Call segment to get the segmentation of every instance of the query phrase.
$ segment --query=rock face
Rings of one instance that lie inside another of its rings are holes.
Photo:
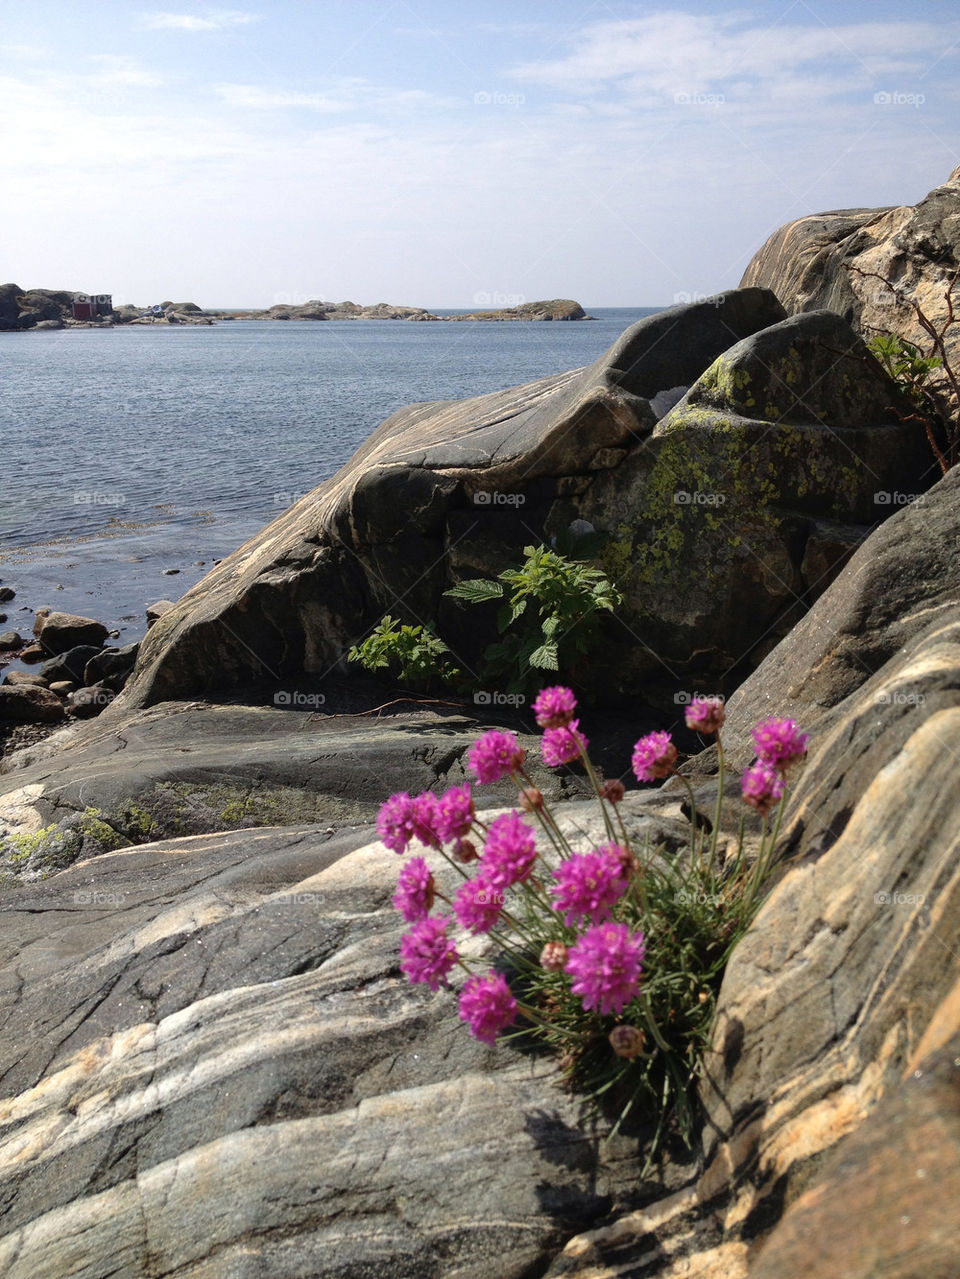
[[[628,688],[662,674],[671,699],[682,679],[729,677],[735,658],[748,660],[773,626],[785,627],[815,598],[877,515],[872,493],[911,480],[920,488],[928,465],[924,442],[882,409],[896,392],[841,320],[812,315],[783,326],[783,312],[767,291],[745,290],[652,317],[633,327],[593,366],[474,400],[412,407],[388,418],[347,466],[208,574],[148,631],[123,705],[145,705],[189,691],[241,683],[258,674],[321,673],[341,663],[348,647],[397,604],[416,619],[432,618],[467,670],[475,667],[494,629],[442,595],[457,580],[494,573],[523,558],[522,547],[539,536],[547,540],[581,517],[612,537],[605,563],[614,579],[627,578],[630,603],[606,653]],[[727,632],[705,641],[701,603],[707,593],[691,580],[689,544],[711,530],[718,607],[734,619]],[[663,390],[687,387],[703,378],[659,425],[650,402]],[[827,380],[830,391],[843,392],[835,419],[817,385],[828,360],[838,365]],[[778,351],[778,377],[769,384],[749,380]],[[730,498],[723,512],[699,502],[706,487]],[[818,547],[816,576],[804,572],[804,552],[811,538]],[[771,326],[771,336],[755,349],[735,343]],[[741,603],[761,582],[761,605],[754,617]]]
[[[772,288],[789,312],[826,308],[839,312],[864,331],[875,329],[894,331],[925,349],[929,342],[910,304],[915,301],[938,325],[947,318],[945,295],[948,282],[960,263],[960,168],[915,206],[850,210],[804,217],[779,229],[754,256],[745,272],[741,285]],[[955,358],[960,355],[960,327],[948,333],[948,346]],[[871,273],[892,280],[903,296],[899,299],[881,280],[870,278]],[[851,266],[869,274],[866,278],[850,270]]]
[[[734,953],[724,979],[702,1093],[706,1116],[703,1171],[693,1187],[569,1243],[548,1274],[603,1279],[634,1271],[667,1279],[835,1279],[839,1275],[949,1276],[955,1269],[955,1250],[942,1225],[957,1185],[960,992],[960,792],[955,783],[955,760],[960,747],[960,592],[955,563],[957,469],[930,492],[926,510],[909,508],[876,532],[799,626],[732,700],[728,725],[735,739],[756,715],[796,715],[813,734],[810,754],[793,796],[779,846],[782,871],[754,924]],[[651,1237],[656,1238],[656,1263],[641,1271],[640,1260],[651,1257]]]
[[[750,729],[759,719],[772,715],[792,717],[806,725],[814,725],[831,709],[853,693],[935,620],[950,618],[960,597],[960,567],[955,550],[960,541],[960,469],[954,468],[933,488],[889,518],[858,551],[846,569],[791,632],[729,700],[725,744],[735,765],[743,768],[751,757]]]
[[[0,1154],[0,1270],[8,1279],[165,1274],[245,1275],[460,1275],[467,1279],[518,1279],[541,1270],[569,1234],[629,1200],[638,1169],[633,1144],[583,1122],[579,1101],[559,1088],[551,1059],[499,1053],[473,1041],[457,1019],[453,993],[410,986],[398,971],[399,917],[390,905],[398,859],[363,833],[331,840],[312,827],[213,836],[102,855],[0,903],[0,976],[4,1022],[0,1052],[0,1127],[9,1134]]]
[[[78,815],[92,812],[120,844],[286,822],[315,822],[330,827],[374,821],[379,805],[391,792],[457,785],[467,779],[467,753],[478,733],[477,723],[453,712],[410,712],[377,720],[358,716],[316,716],[309,711],[245,706],[166,705],[125,718],[117,729],[109,727],[103,717],[84,732],[74,732],[67,744],[51,743],[18,754],[0,781],[0,871],[28,878],[68,865],[60,837]],[[534,735],[521,733],[536,783],[551,801],[587,793],[583,782],[551,773],[539,764]],[[27,860],[16,858],[16,847],[2,839],[6,827],[46,833]],[[478,802],[503,805],[513,799],[513,786],[509,782],[485,789]],[[90,852],[74,845],[73,855]]]

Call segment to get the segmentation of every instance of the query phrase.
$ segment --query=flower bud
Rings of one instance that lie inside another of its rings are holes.
[[[543,794],[540,790],[531,787],[523,790],[520,795],[520,804],[522,809],[527,812],[532,812],[536,810],[542,810],[545,802]]]
[[[644,1033],[638,1028],[628,1025],[617,1025],[611,1032],[608,1038],[611,1045],[617,1056],[627,1059],[635,1058],[643,1051],[645,1043]]]
[[[558,941],[553,941],[545,944],[540,957],[540,964],[546,971],[562,971],[566,963],[568,952],[565,944]]]
[[[617,779],[611,779],[603,783],[601,790],[602,797],[615,805],[619,804],[623,799],[625,795],[625,788],[622,782]]]
[[[457,841],[454,851],[454,856],[456,860],[462,863],[469,863],[478,859],[478,853],[476,847],[472,841],[466,839],[462,839]]]

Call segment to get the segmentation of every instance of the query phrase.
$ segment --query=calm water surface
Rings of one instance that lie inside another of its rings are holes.
[[[33,609],[42,604],[98,617],[129,641],[143,634],[143,609],[157,598],[177,598],[220,559],[344,464],[383,419],[408,403],[482,394],[592,362],[632,323],[660,308],[594,310],[597,321],[568,323],[234,322],[208,327],[155,327],[0,334],[0,579],[18,592],[0,629],[31,630]]]

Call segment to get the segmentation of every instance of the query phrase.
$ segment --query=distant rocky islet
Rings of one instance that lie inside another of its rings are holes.
[[[592,320],[577,301],[560,299],[526,302],[505,308],[440,315],[421,307],[385,303],[362,305],[351,301],[330,302],[314,299],[295,304],[279,302],[266,309],[204,309],[194,302],[165,301],[142,308],[128,303],[114,308],[112,295],[41,289],[23,289],[15,283],[0,284],[0,331],[42,331],[75,328],[100,328],[120,326],[179,325],[209,325],[225,321],[342,321],[346,320],[531,322]]]

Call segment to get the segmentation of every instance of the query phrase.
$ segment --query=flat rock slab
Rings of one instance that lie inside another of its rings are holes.
[[[454,993],[410,986],[398,971],[400,919],[389,905],[400,861],[362,831],[332,840],[313,827],[207,835],[105,854],[3,900],[0,912],[0,1271],[9,1279],[187,1276],[421,1276],[508,1279],[541,1271],[566,1238],[629,1202],[638,1169],[635,1145],[584,1122],[580,1102],[561,1088],[555,1062],[477,1044],[458,1020]]]
[[[120,845],[228,829],[321,822],[331,829],[375,820],[379,806],[392,793],[442,789],[469,779],[467,752],[488,724],[456,711],[409,711],[393,715],[327,715],[268,707],[167,702],[107,726],[105,719],[13,756],[0,780],[0,874],[35,877]],[[588,781],[580,771],[551,770],[542,765],[538,735],[523,730],[525,721],[517,721],[519,740],[527,751],[527,770],[550,802],[589,795]],[[625,724],[612,746],[593,755],[616,776],[628,766],[631,742],[645,729],[640,717],[637,725]],[[475,790],[479,808],[514,803],[516,788],[510,780]]]

